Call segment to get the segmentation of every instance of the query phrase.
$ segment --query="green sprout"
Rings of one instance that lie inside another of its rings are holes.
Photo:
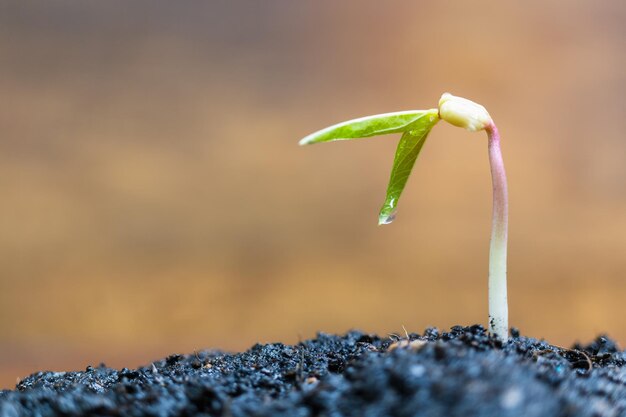
[[[442,119],[451,124],[473,132],[485,130],[488,136],[488,148],[493,190],[492,228],[490,245],[489,268],[489,329],[498,338],[504,342],[508,340],[508,310],[506,276],[508,212],[508,196],[506,176],[500,148],[500,138],[498,130],[490,115],[484,107],[472,101],[446,93],[440,99],[438,109],[406,111],[382,114],[360,118],[340,123],[308,135],[299,142],[302,145],[340,140],[347,140],[396,133],[402,133],[396,152],[384,202],[379,214],[379,225],[392,223],[396,216],[398,203],[417,158],[431,129]]]

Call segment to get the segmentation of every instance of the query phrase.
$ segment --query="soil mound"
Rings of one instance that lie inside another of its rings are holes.
[[[140,368],[116,370],[101,365],[78,372],[39,372],[24,379],[12,390],[0,391],[0,417],[36,416],[155,416],[302,417],[325,416],[332,417],[489,416],[626,417],[626,351],[620,351],[614,342],[605,337],[599,337],[588,346],[576,345],[569,349],[551,345],[546,342],[520,336],[516,330],[509,342],[504,345],[490,336],[481,325],[469,327],[454,326],[448,333],[429,328],[422,335],[413,334],[403,337],[380,337],[359,332],[350,332],[342,336],[319,334],[316,338],[291,346],[278,343],[254,346],[246,352],[236,354],[208,351],[185,355],[174,355]]]

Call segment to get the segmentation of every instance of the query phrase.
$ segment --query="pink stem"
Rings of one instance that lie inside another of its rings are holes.
[[[489,264],[489,325],[491,332],[503,341],[508,340],[508,309],[506,275],[507,263],[508,215],[508,195],[506,175],[500,147],[500,136],[496,126],[493,122],[485,128],[488,135],[488,142],[489,158],[491,170],[493,190],[492,230],[491,236]]]

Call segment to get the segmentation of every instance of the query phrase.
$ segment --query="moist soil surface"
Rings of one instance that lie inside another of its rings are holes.
[[[626,351],[620,351],[614,342],[603,336],[589,344],[564,348],[551,345],[546,342],[521,336],[514,329],[512,338],[505,345],[490,337],[483,327],[478,325],[469,327],[454,326],[448,333],[429,328],[423,334],[383,337],[353,331],[342,336],[320,334],[314,339],[291,346],[278,343],[254,346],[244,353],[232,354],[208,351],[185,355],[173,355],[140,368],[116,370],[102,365],[77,372],[38,372],[19,382],[14,390],[0,391],[0,417],[34,416],[253,416],[298,417],[321,416],[333,417],[476,416],[573,416],[626,416]]]

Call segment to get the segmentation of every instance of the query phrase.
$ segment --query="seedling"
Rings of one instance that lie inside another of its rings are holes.
[[[484,107],[472,101],[446,93],[440,99],[438,109],[408,111],[389,113],[365,117],[344,122],[331,126],[307,136],[300,141],[300,145],[341,140],[347,140],[396,133],[402,133],[396,152],[385,199],[379,214],[379,225],[391,223],[396,218],[397,206],[415,162],[430,131],[440,119],[473,132],[485,130],[488,136],[488,149],[493,189],[492,229],[491,234],[489,264],[489,328],[494,335],[504,342],[508,339],[508,312],[506,278],[508,211],[508,197],[506,177],[500,147],[500,139],[498,129],[487,111]]]

